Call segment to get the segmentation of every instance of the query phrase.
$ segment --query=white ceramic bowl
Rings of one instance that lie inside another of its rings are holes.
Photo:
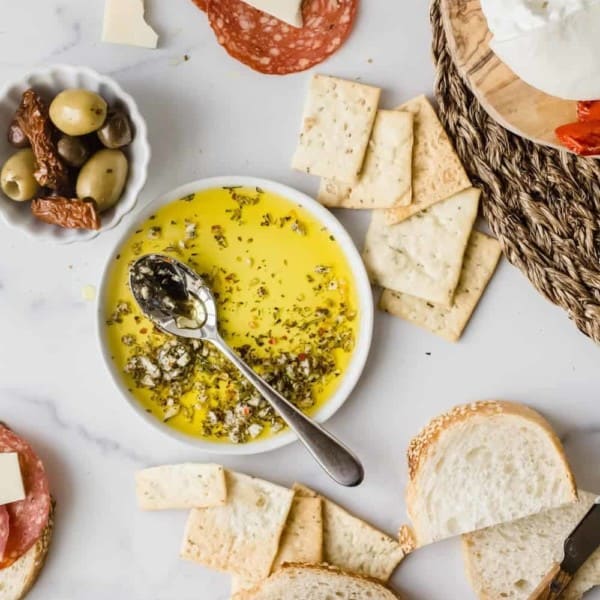
[[[355,349],[349,365],[335,393],[314,416],[317,421],[324,422],[337,412],[348,398],[357,383],[366,363],[372,339],[374,314],[373,299],[370,282],[360,255],[348,233],[334,216],[320,204],[303,193],[281,184],[266,180],[247,177],[230,176],[199,180],[182,186],[162,196],[150,205],[140,216],[120,237],[117,248],[121,246],[139,226],[160,207],[187,195],[208,189],[229,186],[260,187],[298,204],[307,210],[335,236],[347,259],[354,277],[359,305],[359,328]],[[291,443],[297,438],[288,430],[264,440],[242,444],[216,443],[183,434],[166,425],[145,411],[141,405],[126,388],[122,377],[111,360],[107,342],[105,318],[106,311],[105,300],[108,275],[113,262],[114,252],[109,258],[104,271],[100,287],[97,311],[97,328],[103,359],[118,389],[138,415],[160,431],[207,452],[218,454],[239,455],[250,455],[269,451]]]
[[[3,164],[10,155],[16,151],[8,142],[5,134],[20,103],[23,92],[31,87],[39,92],[49,101],[61,91],[67,88],[84,88],[100,94],[112,106],[120,106],[126,110],[131,120],[135,134],[132,144],[125,149],[130,165],[128,180],[122,197],[114,207],[102,214],[102,228],[98,231],[88,231],[64,229],[41,222],[31,214],[29,203],[14,202],[6,197],[0,192],[0,215],[9,226],[17,228],[38,239],[63,243],[70,243],[90,240],[102,232],[114,228],[134,207],[138,197],[146,181],[151,152],[148,140],[146,124],[134,99],[113,80],[85,67],[62,65],[55,65],[30,72],[19,80],[9,84],[0,93],[0,163]]]

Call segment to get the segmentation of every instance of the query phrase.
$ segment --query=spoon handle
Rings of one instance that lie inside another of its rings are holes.
[[[322,427],[303,413],[266,382],[237,355],[221,338],[211,340],[215,345],[237,368],[242,374],[271,405],[298,437],[307,449],[328,475],[338,483],[345,486],[351,487],[359,485],[364,480],[364,469],[357,457],[339,441]]]

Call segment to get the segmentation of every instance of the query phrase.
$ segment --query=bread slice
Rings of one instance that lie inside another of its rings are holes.
[[[30,590],[35,582],[45,562],[51,539],[54,525],[52,512],[48,524],[41,537],[35,545],[18,560],[10,566],[4,569],[0,569],[0,598],[3,600],[20,600],[24,598]]]
[[[558,438],[547,421],[536,412],[525,406],[509,402],[489,401],[460,406],[432,421],[410,444],[408,453],[409,481],[407,492],[407,506],[414,528],[417,546],[511,521],[570,503],[578,499],[574,479]]]
[[[236,596],[236,600],[331,600],[398,600],[398,596],[380,583],[370,579],[346,573],[333,567],[296,565],[287,565],[264,581],[255,588],[241,593]]]
[[[463,536],[463,549],[467,573],[477,597],[483,600],[495,600],[499,598],[510,600],[526,600],[555,563],[562,561],[564,541],[597,499],[597,495],[579,491],[579,502],[509,523],[497,526]],[[600,549],[598,549],[579,571],[568,588],[560,597],[564,600],[580,600],[587,591],[600,584]]]

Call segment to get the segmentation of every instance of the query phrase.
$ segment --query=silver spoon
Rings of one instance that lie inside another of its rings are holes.
[[[181,262],[163,255],[151,254],[140,258],[131,265],[129,274],[131,290],[141,309],[159,329],[174,336],[210,342],[221,351],[268,402],[294,432],[310,453],[332,479],[344,486],[358,486],[364,479],[364,469],[353,453],[318,424],[303,413],[254,372],[228,345],[220,336],[217,325],[217,306],[211,290],[194,271]]]

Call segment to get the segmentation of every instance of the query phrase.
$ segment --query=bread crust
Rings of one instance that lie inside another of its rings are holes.
[[[399,530],[398,535],[398,539],[400,544],[406,556],[407,556],[415,550],[417,546],[416,543],[416,537],[414,531],[412,527],[408,525],[402,525]]]
[[[26,596],[33,586],[37,579],[45,563],[53,534],[54,526],[54,517],[52,512],[50,516],[48,524],[36,546],[36,556],[33,570],[32,571],[23,590],[20,600]]]
[[[333,566],[327,564],[313,565],[298,563],[285,563],[282,568],[269,577],[271,578],[285,575],[286,570],[301,569],[307,572],[318,573],[328,573],[352,578],[357,581],[369,582],[378,586],[384,589],[394,596],[401,600],[401,597],[396,594],[389,586],[379,580],[365,576],[347,572]],[[256,594],[260,591],[265,580],[253,588],[242,592],[235,596],[235,600],[253,600]]]
[[[432,449],[434,448],[443,432],[472,418],[481,416],[490,417],[501,415],[510,415],[519,417],[540,427],[548,437],[557,453],[569,478],[569,482],[572,492],[572,501],[577,501],[577,490],[573,473],[570,467],[561,442],[551,425],[540,413],[525,405],[514,402],[499,400],[477,402],[458,406],[435,418],[410,442],[407,454],[408,462],[409,480],[406,491],[406,501],[408,513],[412,521],[416,511],[415,507],[418,497],[417,487],[421,467]],[[415,531],[417,546],[419,546],[419,532]]]
[[[45,563],[51,541],[54,528],[54,502],[49,516],[49,521],[40,538],[35,545],[29,552],[34,551],[34,561],[32,569],[23,583],[23,587],[17,596],[14,597],[14,600],[23,600],[32,588],[38,577]],[[0,578],[3,572],[0,569]],[[18,564],[18,560],[17,562],[13,564]]]

